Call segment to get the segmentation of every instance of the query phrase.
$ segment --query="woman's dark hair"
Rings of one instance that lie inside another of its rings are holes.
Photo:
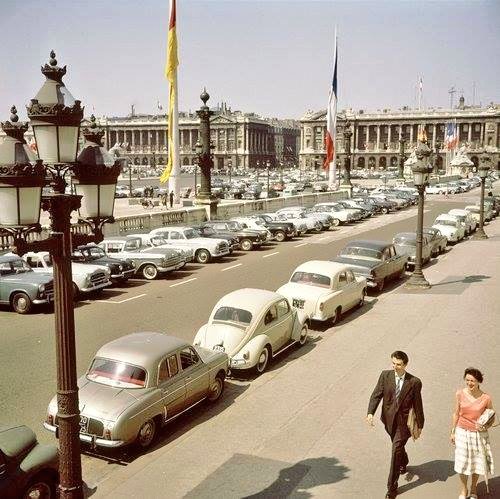
[[[479,383],[482,383],[483,381],[483,374],[477,369],[472,367],[468,367],[470,368],[465,369],[464,376],[464,380],[466,376],[469,375],[473,376]]]
[[[396,351],[391,354],[391,358],[395,358],[399,360],[403,361],[404,364],[407,365],[409,360],[408,356],[405,352],[401,351]]]

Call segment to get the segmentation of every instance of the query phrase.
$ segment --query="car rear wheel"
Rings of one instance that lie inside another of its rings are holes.
[[[256,371],[258,374],[262,374],[265,370],[267,367],[269,360],[270,355],[269,352],[269,348],[266,346],[262,351],[260,355],[259,356],[257,363],[255,367]]]
[[[201,264],[205,264],[209,262],[211,257],[211,256],[208,250],[204,249],[201,249],[196,252],[196,256],[195,257],[197,262]]]
[[[331,227],[336,227],[340,225],[340,220],[336,218],[334,218],[331,224]]]
[[[334,315],[330,320],[330,326],[333,326],[339,322],[341,317],[341,308],[339,305],[335,311]]]
[[[140,448],[145,449],[149,447],[152,443],[156,435],[157,427],[156,423],[153,418],[143,423],[140,429],[137,436],[136,441],[137,444]]]
[[[32,301],[26,293],[22,292],[16,292],[13,296],[11,301],[13,310],[19,314],[25,314],[29,313],[32,308]]]
[[[31,479],[23,493],[22,498],[25,499],[56,499],[56,490],[57,486],[56,479],[48,473],[44,473],[42,472]]]
[[[211,403],[215,402],[220,399],[223,393],[224,389],[224,380],[223,376],[219,374],[216,377],[210,387],[209,392],[207,399]]]
[[[251,240],[249,239],[244,239],[240,241],[241,249],[245,251],[249,251],[253,248],[253,244]]]
[[[382,207],[381,211],[383,215],[384,214],[387,214],[389,210],[388,209],[387,207]]]
[[[317,225],[316,223],[314,229],[316,233],[321,233],[322,231],[322,224],[318,222]]]
[[[284,231],[277,231],[274,236],[276,241],[281,242],[282,242],[286,239],[286,235]]]
[[[306,343],[308,335],[308,328],[307,324],[304,324],[302,327],[298,342],[299,346],[303,346]]]
[[[142,269],[142,274],[145,279],[150,280],[155,280],[158,275],[158,271],[155,265],[151,264],[146,264]]]

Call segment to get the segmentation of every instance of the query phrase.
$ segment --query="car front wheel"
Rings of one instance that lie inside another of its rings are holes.
[[[153,280],[157,277],[158,273],[158,271],[155,265],[150,264],[146,265],[142,268],[142,274],[145,279],[149,280]]]
[[[22,292],[16,292],[12,298],[12,307],[15,312],[19,314],[25,314],[29,313],[32,308],[32,301],[26,293]]]
[[[334,218],[331,224],[331,227],[336,227],[340,225],[340,220],[336,218]]]
[[[211,257],[209,251],[205,249],[201,249],[196,252],[196,261],[201,264],[205,264],[209,262]]]
[[[56,491],[57,485],[56,481],[54,477],[47,473],[40,473],[31,479],[28,485],[24,491],[22,497],[24,499],[56,499]]]
[[[244,239],[240,242],[241,248],[241,249],[245,251],[249,251],[252,249],[253,245],[252,241],[248,239]]]
[[[275,234],[275,240],[279,242],[283,242],[286,238],[286,236],[285,232],[281,231],[277,231]]]
[[[306,343],[308,335],[308,328],[307,324],[304,324],[302,327],[298,343],[299,343],[299,346],[303,346]]]
[[[267,367],[269,360],[269,348],[265,347],[259,356],[255,369],[258,374],[262,374],[265,370]]]
[[[217,401],[218,400],[219,400],[223,393],[224,389],[224,380],[222,375],[218,375],[214,380],[210,387],[209,392],[209,396],[208,394],[207,400],[212,403]]]
[[[140,429],[136,438],[136,442],[140,448],[145,449],[149,447],[152,443],[156,435],[156,431],[157,427],[156,423],[152,418],[143,424]]]

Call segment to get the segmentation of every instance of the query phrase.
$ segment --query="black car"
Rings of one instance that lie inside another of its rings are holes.
[[[100,265],[107,266],[111,273],[110,279],[114,283],[122,283],[128,280],[135,272],[134,264],[129,260],[120,259],[108,256],[103,249],[95,245],[90,244],[90,245],[79,246],[73,253],[71,259],[76,262],[87,264]]]
[[[235,234],[224,234],[216,231],[211,227],[207,225],[200,226],[192,226],[199,233],[201,237],[206,237],[214,239],[222,239],[227,241],[230,249],[230,253],[236,250],[240,247],[240,242],[239,237]]]
[[[293,223],[289,222],[273,220],[270,216],[266,215],[258,214],[260,215],[254,215],[254,219],[255,218],[262,221],[264,225],[271,233],[273,237],[276,241],[280,242],[291,239],[296,235],[296,231]]]
[[[263,244],[266,240],[256,231],[251,230],[253,229],[243,228],[238,222],[234,221],[215,220],[203,224],[203,227],[211,228],[216,234],[223,235],[236,236],[239,240],[240,248],[245,251],[248,251]]]
[[[31,429],[23,425],[10,426],[0,425],[0,498],[21,498],[39,497],[47,499],[55,499],[57,486],[59,479],[59,456],[57,448],[53,446],[39,444],[35,434]]]

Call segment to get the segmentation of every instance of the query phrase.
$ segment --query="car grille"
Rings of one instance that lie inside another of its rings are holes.
[[[105,272],[101,271],[95,271],[91,276],[91,285],[92,287],[107,283],[108,279]]]
[[[219,251],[228,251],[229,247],[227,242],[222,242],[217,245],[218,252]]]
[[[99,420],[87,417],[89,416],[80,415],[79,432],[84,434],[93,435],[98,437],[102,437],[104,428],[103,427],[103,422]],[[55,419],[55,426],[59,426],[58,423],[58,418],[56,414]]]
[[[46,284],[44,292],[45,296],[47,299],[52,301],[54,296],[54,288],[53,281],[50,281],[52,282]]]

